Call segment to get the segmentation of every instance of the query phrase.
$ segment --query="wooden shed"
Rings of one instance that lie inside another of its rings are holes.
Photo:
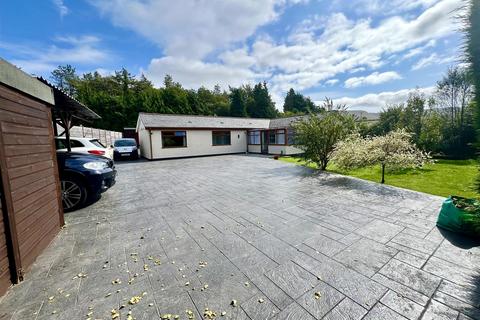
[[[0,297],[11,284],[22,280],[25,272],[44,248],[48,246],[64,223],[52,121],[52,108],[55,104],[54,91],[51,87],[28,75],[0,58],[0,217]]]

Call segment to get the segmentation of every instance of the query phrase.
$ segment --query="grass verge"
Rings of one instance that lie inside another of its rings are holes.
[[[457,195],[469,198],[477,197],[478,196],[474,190],[474,184],[478,170],[477,163],[475,160],[435,160],[435,163],[427,165],[420,169],[409,169],[396,172],[386,172],[385,184],[408,189],[446,197],[450,195]],[[380,166],[374,166],[347,171],[341,170],[332,163],[327,167],[327,171],[355,177],[376,182],[380,182],[381,176],[381,170]],[[307,163],[301,159],[296,157],[282,157],[278,160],[309,167],[317,170],[316,165]]]

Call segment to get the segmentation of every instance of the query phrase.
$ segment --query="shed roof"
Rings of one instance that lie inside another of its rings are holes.
[[[270,119],[247,118],[233,117],[200,116],[196,115],[180,115],[166,114],[144,113],[139,113],[139,119],[146,128],[214,128],[223,129],[264,129],[269,128]]]
[[[70,113],[73,117],[81,121],[85,121],[90,122],[97,119],[102,118],[92,110],[59,88],[52,84],[42,77],[36,78],[48,86],[53,89],[55,103],[53,110],[56,117],[60,111],[66,112]]]
[[[20,91],[45,102],[51,105],[54,105],[54,95],[52,89],[48,86],[29,75],[17,67],[6,61],[0,58],[0,83],[1,83]]]

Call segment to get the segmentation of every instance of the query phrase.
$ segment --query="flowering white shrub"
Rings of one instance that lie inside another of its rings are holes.
[[[351,135],[344,140],[337,143],[332,154],[332,161],[339,167],[347,170],[371,165],[380,164],[382,169],[382,178],[381,182],[384,183],[385,167],[391,170],[396,169],[414,168],[423,166],[430,158],[429,154],[424,152],[416,147],[411,141],[411,134],[402,129],[392,131],[383,136],[378,136],[362,138],[358,133]]]

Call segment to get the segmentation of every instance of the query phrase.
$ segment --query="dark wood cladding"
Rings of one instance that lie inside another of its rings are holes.
[[[2,204],[0,200],[0,297],[8,289],[11,284],[11,275],[9,258],[8,254],[7,241],[6,230],[4,218],[4,212],[2,209]]]
[[[8,274],[7,278],[10,283],[10,271],[5,271],[5,265],[14,265],[13,279],[21,279],[26,269],[34,262],[36,258],[51,241],[58,232],[63,224],[63,213],[61,205],[59,184],[50,107],[47,105],[4,86],[0,85],[0,167],[6,207],[3,208],[3,216],[7,217],[8,230],[10,230],[10,241],[2,234],[4,219],[0,220],[0,297],[4,286],[4,272]],[[6,246],[11,241],[11,252],[8,258]]]

